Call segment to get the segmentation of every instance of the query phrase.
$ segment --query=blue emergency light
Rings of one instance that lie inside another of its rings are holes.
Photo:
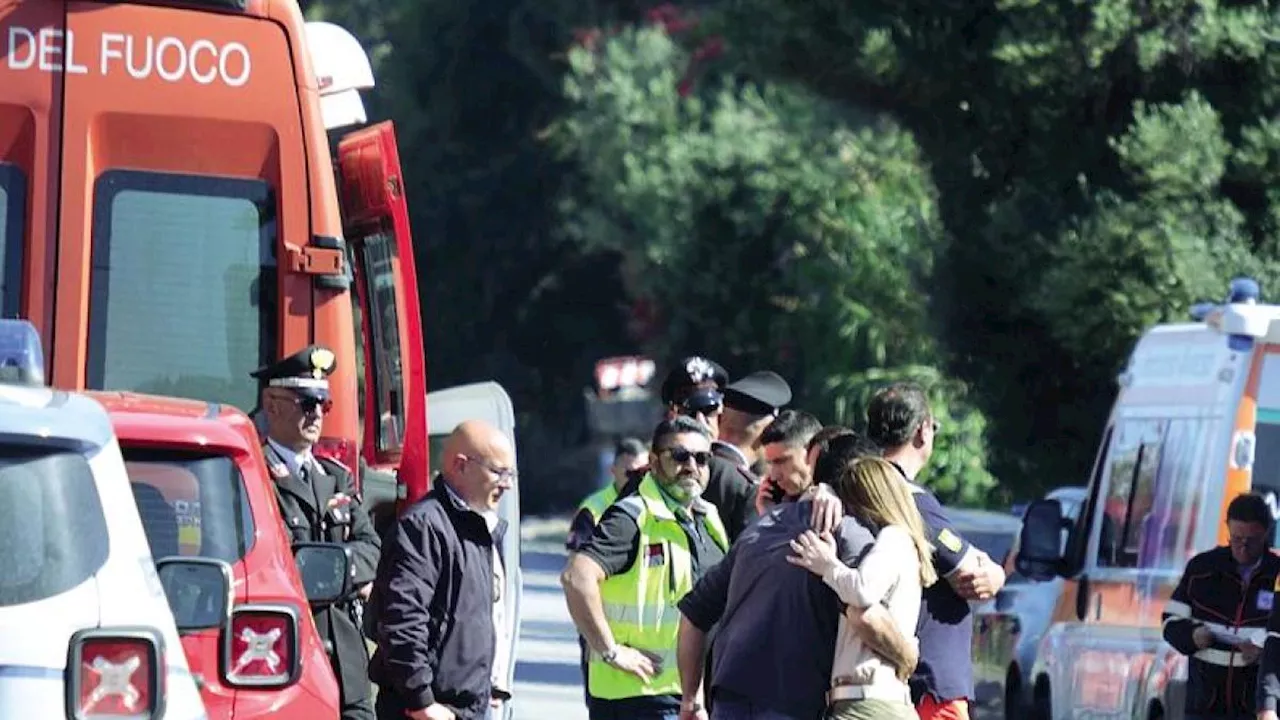
[[[45,385],[43,350],[40,337],[34,325],[30,321],[19,319],[0,319],[0,383],[31,385]]]

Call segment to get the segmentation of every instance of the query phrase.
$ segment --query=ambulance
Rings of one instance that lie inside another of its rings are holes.
[[[1280,491],[1280,306],[1261,304],[1258,284],[1247,277],[1233,280],[1226,302],[1192,307],[1192,322],[1156,325],[1142,334],[1118,379],[1119,391],[1105,428],[1081,509],[1075,521],[1068,522],[1057,499],[1036,500],[1027,508],[1017,559],[1018,569],[1031,579],[1063,578],[1063,588],[1031,671],[1034,715],[1041,720],[1076,718],[1142,720],[1182,717],[1187,661],[1162,640],[1161,614],[1188,560],[1195,554],[1227,543],[1226,506],[1240,493],[1254,490],[1274,500]]]
[[[121,452],[105,409],[85,396],[44,387],[38,334],[28,322],[0,319],[0,525],[0,718],[111,718],[205,720],[207,716],[187,662],[166,596],[166,586],[177,594],[202,575],[200,566],[178,559],[155,565],[134,501]]]

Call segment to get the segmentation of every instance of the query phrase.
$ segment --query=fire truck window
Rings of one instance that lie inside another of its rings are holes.
[[[1204,476],[1202,467],[1208,456],[1203,450],[1210,437],[1207,423],[1198,419],[1178,419],[1170,421],[1164,437],[1152,503],[1141,529],[1138,567],[1157,570],[1181,571],[1190,557],[1199,501],[1200,478]]]
[[[93,474],[86,458],[76,453],[0,444],[0,531],[0,607],[29,603],[59,595],[81,584],[101,568],[107,558],[109,547],[107,527]]]
[[[253,543],[254,525],[243,477],[232,459],[219,455],[200,455],[181,452],[135,449],[124,447],[123,451],[136,505],[154,557],[158,559],[169,556],[206,557],[234,563],[244,556]]]
[[[401,350],[396,298],[396,276],[394,263],[397,253],[395,238],[386,232],[364,237],[360,243],[361,267],[366,285],[365,312],[360,320],[367,325],[370,342],[368,357],[374,368],[372,388],[366,388],[366,392],[372,392],[375,399],[376,415],[374,423],[379,450],[393,449],[402,446],[404,427],[403,379],[401,372]]]
[[[1159,465],[1165,420],[1126,420],[1117,429],[1110,459],[1110,471],[1104,499],[1103,513],[1099,535],[1098,565],[1103,567],[1132,568],[1137,566],[1144,525],[1149,523],[1154,497],[1157,469]]]
[[[276,347],[276,309],[275,206],[269,186],[262,181],[128,171],[108,171],[96,181],[87,378],[90,388],[134,391],[200,399],[229,404],[247,411],[256,407],[256,385],[248,373],[273,359]]]
[[[21,170],[12,164],[0,163],[0,317],[16,317],[19,312],[21,273],[25,209],[25,178]]]

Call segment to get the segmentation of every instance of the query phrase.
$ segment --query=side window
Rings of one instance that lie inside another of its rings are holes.
[[[1101,496],[1105,497],[1101,484],[1114,450],[1112,444],[1114,437],[1114,428],[1109,426],[1104,434],[1100,444],[1101,450],[1100,455],[1095,464],[1094,473],[1088,486],[1088,493],[1082,501],[1082,505],[1075,517],[1067,542],[1065,557],[1069,566],[1078,570],[1084,567],[1090,535],[1090,526]],[[1068,513],[1064,507],[1064,517]]]
[[[362,325],[367,329],[368,357],[373,366],[373,387],[364,390],[374,394],[377,416],[374,421],[378,450],[396,449],[403,444],[405,403],[401,395],[403,386],[399,324],[396,302],[396,284],[395,259],[398,252],[394,235],[380,232],[363,237],[358,244],[360,270],[364,280],[364,305],[360,320]]]
[[[95,187],[87,378],[90,388],[134,391],[202,399],[229,404],[247,411],[256,406],[256,386],[249,373],[275,356],[277,335],[276,286],[277,280],[275,200],[267,183],[254,180],[116,170],[102,174]]]
[[[25,176],[16,165],[0,163],[0,317],[10,318],[18,316],[20,301],[26,203]]]
[[[1150,522],[1165,426],[1165,420],[1126,420],[1116,430],[1116,436],[1110,460],[1110,470],[1106,491],[1101,494],[1103,509],[1099,531],[1098,565],[1102,567],[1132,568],[1138,565],[1144,526]]]
[[[1196,466],[1200,455],[1198,451],[1204,440],[1206,423],[1197,419],[1180,419],[1170,421],[1164,438],[1151,510],[1142,528],[1142,539],[1138,566],[1146,569],[1181,571],[1189,558],[1195,529],[1194,521],[1199,503],[1199,485],[1200,469]]]

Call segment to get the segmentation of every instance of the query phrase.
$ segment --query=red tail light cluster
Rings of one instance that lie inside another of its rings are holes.
[[[79,631],[71,638],[67,667],[67,716],[76,720],[87,720],[93,718],[113,718],[117,720],[148,720],[162,715],[163,643],[158,633],[149,629],[93,629]]]
[[[298,617],[295,611],[288,607],[243,605],[234,609],[229,628],[224,635],[223,666],[224,680],[228,685],[246,687],[281,687],[296,681],[299,669]]]

